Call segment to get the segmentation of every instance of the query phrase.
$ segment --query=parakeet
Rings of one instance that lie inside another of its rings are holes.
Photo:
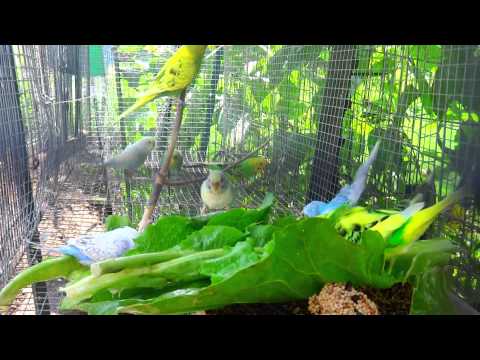
[[[184,45],[179,48],[165,63],[155,78],[148,91],[142,95],[132,106],[120,115],[121,119],[136,111],[143,106],[157,98],[163,96],[177,96],[192,83],[200,68],[201,64],[207,45]]]
[[[328,214],[346,203],[350,206],[354,206],[358,201],[365,188],[367,179],[368,171],[375,159],[377,155],[380,143],[379,140],[374,147],[368,159],[361,165],[357,171],[353,182],[343,187],[333,199],[328,203],[320,201],[313,201],[304,207],[303,212],[305,216],[311,217]]]
[[[138,142],[129,145],[119,154],[110,159],[103,164],[104,166],[119,169],[123,169],[131,171],[135,170],[143,164],[148,156],[155,147],[155,137],[145,137]]]
[[[169,173],[173,174],[177,174],[178,172],[181,168],[183,164],[183,157],[181,153],[177,150],[174,150],[168,169]],[[162,166],[166,158],[167,154],[166,151],[162,158]]]
[[[204,204],[208,209],[217,210],[224,209],[230,205],[233,200],[233,192],[231,186],[222,170],[210,170],[208,178],[202,183],[201,188],[201,197]]]
[[[263,157],[259,156],[260,157],[255,157],[249,158],[243,161],[235,167],[232,171],[233,175],[242,177],[247,179],[252,177],[264,170],[268,163],[267,159]]]
[[[439,214],[443,212],[448,207],[464,198],[466,194],[465,190],[462,188],[450,194],[443,200],[428,208],[421,210],[416,213],[401,227],[393,232],[393,233],[387,240],[387,245],[392,248],[386,249],[385,255],[388,257],[394,254],[398,254],[407,249],[409,245],[420,238],[430,226]]]
[[[398,229],[406,223],[411,217],[417,213],[424,207],[425,203],[423,202],[417,202],[412,204],[399,213],[389,216],[389,217],[373,226],[370,230],[374,231],[378,231],[384,239],[388,239],[392,235],[394,231]]]
[[[134,246],[134,238],[139,234],[136,230],[130,227],[122,227],[105,233],[85,235],[79,237],[68,241],[66,245],[50,250],[50,252],[56,252],[75,257],[80,263],[87,266],[93,263],[121,256],[128,250]]]
[[[359,240],[362,232],[373,227],[381,221],[385,219],[396,215],[399,212],[392,210],[382,210],[370,211],[366,208],[362,207],[355,207],[335,220],[335,227],[339,234],[352,241]]]
[[[449,212],[449,222],[448,220],[447,225],[451,230],[455,231],[458,231],[461,227],[465,217],[465,210],[461,205],[457,204],[456,204],[451,207],[451,208]]]

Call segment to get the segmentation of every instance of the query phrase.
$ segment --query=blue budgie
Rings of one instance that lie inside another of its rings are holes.
[[[304,215],[308,217],[313,217],[321,215],[325,215],[335,210],[345,204],[353,206],[357,203],[366,186],[368,172],[377,155],[380,143],[380,139],[375,145],[369,157],[358,169],[355,175],[354,181],[351,184],[345,185],[331,201],[327,203],[320,201],[313,201],[306,205],[303,210]]]
[[[104,166],[119,169],[124,169],[132,172],[141,166],[145,161],[148,156],[155,147],[155,137],[145,137],[135,143],[129,145],[120,153],[112,158],[108,160],[103,163]]]
[[[136,230],[130,227],[122,227],[111,231],[103,233],[84,235],[68,241],[66,245],[50,250],[50,252],[56,252],[75,257],[80,263],[87,266],[93,263],[122,256],[128,250],[134,247],[134,238],[139,234]]]

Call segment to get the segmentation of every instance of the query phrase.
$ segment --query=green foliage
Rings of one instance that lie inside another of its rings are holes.
[[[410,314],[415,315],[453,315],[457,314],[453,304],[448,296],[449,287],[448,284],[447,275],[443,268],[439,267],[434,267],[428,269],[419,276],[413,293]]]
[[[189,235],[185,240],[180,243],[180,247],[184,249],[192,249],[198,251],[206,250],[223,247],[224,246],[229,246],[233,245],[243,238],[244,236],[243,232],[233,227],[222,225],[208,225]]]
[[[196,288],[188,287],[164,293],[160,296],[147,299],[130,299],[115,301],[116,311],[123,313],[146,314],[188,313],[196,310],[216,308],[233,303],[268,302],[279,302],[305,298],[316,292],[327,282],[351,282],[357,285],[368,285],[376,287],[390,287],[403,278],[384,271],[383,257],[384,241],[378,234],[370,231],[365,232],[359,245],[353,244],[338,235],[327,219],[315,218],[296,221],[274,231],[272,239],[259,249],[250,240],[237,242],[225,255],[203,262],[200,268],[200,273],[210,278],[210,285]],[[404,257],[397,265],[397,269],[417,268],[410,272],[421,275],[430,267],[424,266],[421,272],[419,266],[404,260],[409,256],[413,259],[413,253],[423,253],[417,248]],[[88,305],[91,312],[100,314],[107,305],[101,302],[96,310],[94,304]],[[424,289],[425,284],[420,281],[415,294],[433,295]],[[421,311],[418,304],[415,311]],[[426,245],[422,248],[426,250],[430,247]]]
[[[196,230],[193,222],[188,218],[181,216],[165,216],[167,217],[162,217],[153,224],[148,225],[144,232],[134,240],[135,242],[135,247],[127,252],[126,255],[132,255],[151,252],[156,252],[168,249],[178,244],[185,239]]]
[[[223,212],[210,217],[207,224],[210,225],[226,225],[237,229],[243,232],[250,225],[256,223],[264,223],[267,219],[274,201],[273,194],[269,193],[266,196],[261,206],[257,209],[250,209],[238,208]]]

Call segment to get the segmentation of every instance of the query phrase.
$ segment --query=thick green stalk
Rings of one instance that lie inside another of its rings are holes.
[[[173,250],[168,250],[160,252],[142,254],[129,256],[106,260],[92,264],[90,268],[93,276],[97,277],[107,273],[114,273],[129,268],[135,268],[148,266],[167,261],[194,253],[194,250],[183,250],[175,249]]]
[[[0,293],[0,311],[6,311],[20,291],[24,288],[31,285],[36,282],[52,280],[61,277],[67,277],[72,271],[81,269],[86,267],[80,264],[74,257],[68,256],[57,257],[59,258],[47,259],[21,272],[15,277],[4,287]]]
[[[91,297],[96,293],[103,290],[119,290],[138,287],[150,287],[161,288],[171,282],[181,281],[187,279],[195,279],[200,277],[198,271],[204,260],[217,257],[224,255],[225,250],[221,249],[215,249],[211,250],[198,252],[168,261],[153,265],[136,268],[128,268],[118,272],[105,274],[97,277],[91,275],[63,289],[67,296],[65,300],[71,306]]]

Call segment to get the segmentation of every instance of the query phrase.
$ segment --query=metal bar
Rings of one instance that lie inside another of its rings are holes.
[[[341,130],[342,132],[342,122],[345,112],[351,105],[350,98],[351,76],[357,65],[356,46],[337,45],[332,47],[327,73],[325,88],[321,98],[319,115],[318,120],[318,128],[316,145],[309,188],[306,201],[307,203],[313,200],[328,200],[330,196],[339,190],[339,178],[338,169],[339,154],[342,143]]]
[[[75,114],[74,133],[74,137],[78,137],[82,126],[81,125],[82,114],[81,113],[81,105],[80,101],[82,89],[82,80],[80,62],[80,46],[76,44],[76,51],[73,53],[76,55],[75,68]]]
[[[22,114],[17,79],[15,71],[15,64],[13,48],[11,45],[1,45],[3,52],[7,54],[6,68],[4,70],[10,81],[5,83],[9,83],[13,86],[15,96],[13,96],[14,107],[16,115],[13,120],[13,126],[17,128],[14,134],[16,135],[13,143],[19,145],[16,152],[17,162],[20,171],[25,177],[23,183],[23,187],[17,190],[23,192],[22,197],[25,201],[29,222],[33,226],[37,226],[36,222],[35,209],[32,186],[28,164],[28,158],[27,147],[25,139],[25,133]],[[50,314],[47,290],[47,286],[45,282],[38,282],[32,286],[36,310],[37,314]],[[42,261],[41,251],[34,248],[33,243],[39,243],[39,237],[34,235],[28,244],[27,255],[29,264],[32,265]],[[38,234],[38,230],[34,233]]]

